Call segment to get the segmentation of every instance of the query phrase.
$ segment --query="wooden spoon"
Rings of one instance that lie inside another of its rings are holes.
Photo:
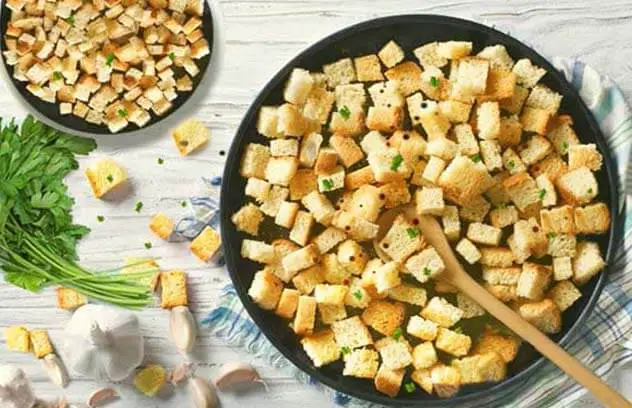
[[[377,241],[383,237],[390,227],[398,214],[403,213],[410,219],[415,218],[419,221],[418,225],[427,243],[433,246],[445,263],[446,269],[441,275],[442,280],[450,284],[479,304],[493,316],[531,345],[561,369],[568,375],[586,388],[603,404],[608,407],[632,407],[632,404],[574,358],[547,336],[522,318],[515,312],[491,294],[471,277],[463,268],[457,259],[438,221],[433,216],[419,216],[410,205],[385,212],[378,221],[380,228]],[[381,258],[388,258],[379,247],[375,245],[376,250]]]

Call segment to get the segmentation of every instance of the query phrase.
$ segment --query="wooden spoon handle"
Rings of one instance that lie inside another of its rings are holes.
[[[426,239],[435,249],[442,258],[446,266],[446,281],[478,303],[493,316],[518,335],[570,376],[587,389],[603,404],[608,407],[632,407],[632,404],[548,337],[522,318],[514,311],[492,295],[472,278],[461,266],[440,227],[438,231],[434,228],[433,223],[439,224],[434,218],[423,216],[420,223],[420,227]]]

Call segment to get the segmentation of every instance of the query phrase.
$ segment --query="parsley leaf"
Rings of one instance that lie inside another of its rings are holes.
[[[430,268],[424,267],[423,272],[425,276],[430,276],[432,272]]]
[[[105,62],[107,66],[111,67],[113,64],[115,58],[114,54],[110,54],[106,57],[106,61]]]
[[[566,151],[569,147],[569,143],[566,141],[565,141],[562,143],[563,151]]]
[[[323,190],[327,191],[331,190],[334,186],[334,181],[333,183],[332,179],[323,179],[321,183],[323,188]]]
[[[396,340],[399,340],[401,338],[402,334],[402,329],[398,327],[399,328],[396,328],[392,335],[392,338]]]
[[[345,346],[344,345],[341,349],[342,354],[344,355],[349,354],[351,353],[351,349],[349,347]]]
[[[112,183],[114,179],[113,176],[114,175],[109,174],[106,178],[107,181],[111,183]]]
[[[348,120],[350,118],[351,114],[351,112],[349,108],[345,105],[343,105],[341,109],[340,108],[339,113],[344,120]]]
[[[405,384],[404,383],[404,387],[407,393],[411,393],[415,391],[416,389],[415,383],[409,382]]]
[[[593,189],[591,188],[589,188],[587,192],[589,193],[587,194],[593,194]]]
[[[143,207],[143,202],[139,201],[138,201],[135,206],[135,211],[138,213],[140,213]]]
[[[358,290],[354,292],[353,295],[357,300],[362,300],[363,296],[362,292],[359,290]]]
[[[74,15],[71,15],[64,20],[71,25],[74,25],[75,21],[75,19]]]
[[[541,189],[538,194],[539,195],[539,199],[542,200],[543,200],[547,193],[545,189]]]
[[[124,118],[128,116],[128,111],[125,109],[119,109],[118,112],[117,111],[119,117]]]
[[[453,329],[453,331],[459,334],[463,334],[463,329],[461,327],[457,327]]]
[[[104,216],[100,215],[97,216],[97,221],[100,223],[104,222],[105,218]]]
[[[482,160],[481,156],[480,154],[476,154],[473,156],[471,156],[471,160],[476,163],[481,162]]]
[[[53,79],[57,81],[63,79],[63,76],[61,72],[57,71],[56,70],[53,74]]]
[[[164,159],[160,158],[159,157],[157,161],[159,165],[165,164],[164,163]]]
[[[508,162],[507,165],[508,168],[511,169],[515,168],[515,162],[512,160]]]
[[[546,234],[547,238],[551,239],[556,237],[556,233],[552,232],[550,232]]]
[[[146,242],[145,241],[144,246],[147,249],[151,249],[153,245],[152,244],[151,242]]]
[[[397,171],[399,167],[400,167],[404,160],[401,154],[397,154],[392,160],[390,168],[393,171]]]
[[[508,208],[508,205],[505,203],[499,203],[496,207],[499,209],[504,209]]]
[[[420,230],[417,228],[407,228],[406,231],[409,237],[409,238],[413,239],[419,235],[420,234]]]
[[[440,86],[439,85],[439,81],[437,77],[433,76],[430,78],[430,82],[431,86],[436,87]]]
[[[168,56],[172,61],[175,60],[176,57],[174,53],[173,52],[169,52],[171,53],[168,53]]]

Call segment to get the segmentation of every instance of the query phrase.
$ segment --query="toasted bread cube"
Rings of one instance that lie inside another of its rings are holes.
[[[369,87],[368,90],[375,107],[384,107],[403,108],[405,103],[405,99],[400,91],[398,81],[389,81],[377,83]]]
[[[345,174],[344,168],[339,166],[330,173],[326,175],[317,175],[317,184],[319,192],[330,192],[344,188]]]
[[[521,86],[516,85],[512,96],[499,101],[500,107],[510,113],[515,115],[519,114],[522,110],[525,103],[529,95],[529,89]],[[517,75],[516,78],[517,81]]]
[[[603,158],[597,149],[595,144],[587,144],[585,145],[570,145],[568,148],[568,158],[569,170],[573,170],[582,167],[586,167],[594,172],[602,168]]]
[[[438,333],[438,327],[436,323],[430,320],[425,320],[424,318],[415,315],[410,318],[406,328],[406,332],[413,336],[426,341],[433,341],[436,337]]]
[[[578,243],[576,249],[576,254],[573,258],[572,262],[573,266],[573,282],[580,286],[586,283],[607,265],[606,264],[601,255],[599,247],[597,243],[584,241]]]
[[[484,94],[487,87],[487,80],[489,72],[489,61],[479,58],[472,58],[460,59],[453,89],[453,93],[455,92],[460,95],[468,97]]]
[[[434,185],[438,184],[443,171],[446,168],[447,162],[435,156],[431,156],[422,174],[422,183],[426,184]]]
[[[611,221],[610,213],[607,205],[603,203],[596,203],[585,207],[578,207],[574,209],[574,223],[576,228],[575,232],[579,234],[605,234],[609,229]]]
[[[375,222],[379,215],[381,209],[384,205],[384,200],[379,198],[384,194],[379,188],[371,185],[363,185],[349,196],[351,197],[345,200],[344,208],[355,216],[359,217],[371,222]]]
[[[299,163],[303,166],[308,167],[312,167],[315,165],[316,161],[319,156],[320,147],[323,141],[323,137],[318,133],[311,133],[302,139],[299,155]],[[330,156],[328,160],[333,160]],[[337,157],[335,157],[335,161],[337,161]]]
[[[333,135],[330,139],[330,144],[336,152],[342,162],[347,168],[352,166],[360,161],[365,157],[361,149],[358,145],[353,139],[337,135]]]
[[[270,142],[270,149],[271,155],[275,157],[286,156],[298,156],[299,144],[297,140],[293,139],[277,139]]]
[[[563,234],[575,234],[575,224],[573,218],[573,208],[569,205],[563,205],[563,206],[540,211],[540,219],[542,223],[542,228],[546,233]]]
[[[417,370],[433,367],[432,366],[438,362],[438,357],[433,343],[429,341],[424,341],[426,342],[421,343],[414,348],[412,353],[413,361],[413,367]]]
[[[307,129],[307,121],[306,119],[296,106],[286,103],[277,108],[277,134],[292,137],[298,137],[303,135]]]
[[[315,244],[310,244],[310,245],[295,251],[283,257],[282,262],[283,267],[288,273],[297,272],[315,265],[319,260],[320,254]]]
[[[399,265],[395,262],[389,262],[377,268],[375,272],[374,283],[375,288],[378,294],[385,294],[388,290],[396,287],[401,284],[401,280],[400,276]]]
[[[548,132],[547,137],[551,142],[559,155],[563,156],[570,152],[570,146],[580,146],[580,141],[568,120],[562,120],[559,116],[554,128]],[[590,152],[590,148],[583,147],[578,150],[582,152],[590,153],[586,156],[581,155],[578,157],[583,157],[590,158],[590,163],[594,165],[598,163],[596,160],[596,155]],[[573,168],[582,167],[581,164]],[[586,147],[591,145],[582,145]],[[569,165],[570,163],[570,154],[569,156]],[[575,159],[574,163],[578,162]]]
[[[336,169],[339,156],[335,150],[327,148],[322,148],[318,153],[316,161],[314,165],[314,172],[318,175],[325,175],[330,173]]]
[[[293,319],[295,313],[297,309],[300,293],[299,291],[294,289],[284,288],[281,293],[278,303],[276,307],[275,314],[276,314],[286,319]]]
[[[355,241],[351,240],[347,240],[339,245],[337,254],[338,260],[343,267],[355,275],[360,275],[364,269],[368,259],[368,255],[364,249]]]
[[[536,183],[540,191],[540,195],[544,197],[542,197],[542,206],[547,207],[551,207],[557,204],[557,194],[553,183],[547,174],[540,174],[536,179]]]
[[[354,317],[332,323],[331,328],[334,333],[336,342],[340,348],[348,347],[349,349],[353,349],[373,344],[373,340],[367,327],[360,318],[359,316],[352,316]]]
[[[430,101],[412,102],[414,96],[408,99],[408,108],[414,125],[421,124],[428,137],[429,140],[432,140],[446,137],[452,125],[450,121],[441,113],[437,102]]]
[[[470,337],[442,327],[440,327],[438,333],[435,344],[437,349],[458,357],[468,354],[471,347],[472,342]]]
[[[272,184],[275,184],[285,186],[289,186],[290,182],[295,175],[298,169],[299,163],[296,157],[287,157],[271,157],[267,164],[265,171],[265,179]]]
[[[537,222],[535,218],[529,218],[531,219],[518,221],[514,226],[514,246],[538,257],[541,257],[547,254],[548,241],[544,230]]]
[[[481,254],[477,247],[470,241],[466,237],[460,240],[455,249],[469,264],[473,264],[479,261],[481,257]]]
[[[314,291],[314,296],[316,300],[319,304],[338,305],[344,305],[344,301],[349,290],[348,286],[342,285],[337,285],[317,284]]]
[[[345,305],[360,309],[366,308],[370,303],[372,299],[367,289],[362,286],[362,280],[359,278],[352,278],[349,289],[345,301]]]
[[[491,46],[488,46],[478,53],[477,57],[485,59],[490,61],[490,66],[493,68],[500,68],[508,70],[511,70],[514,64],[513,60],[503,45],[495,45]]]
[[[409,203],[411,201],[411,197],[408,185],[403,179],[399,181],[395,181],[384,184],[378,189],[379,194],[378,197],[379,202],[386,208],[392,208]]]
[[[316,221],[326,226],[329,225],[336,210],[326,196],[315,191],[303,197],[301,201],[302,203],[313,216]]]
[[[292,71],[284,89],[284,100],[295,105],[303,105],[305,102],[312,88],[314,82],[313,79],[308,71],[300,68],[294,68]]]
[[[334,333],[328,329],[302,338],[301,343],[306,353],[313,362],[315,367],[321,367],[329,364],[339,359],[341,354],[340,349],[335,340]]]
[[[376,131],[371,131],[365,135],[360,143],[362,149],[367,155],[373,151],[384,150],[388,148],[386,139],[380,132]]]
[[[509,117],[502,117],[500,120],[500,132],[498,137],[498,141],[502,148],[516,146],[520,143],[522,135],[523,127],[518,117],[514,115]]]
[[[328,325],[340,320],[346,319],[348,315],[344,304],[336,304],[318,303],[318,310],[321,322]]]
[[[268,147],[260,144],[253,143],[249,143],[246,147],[242,157],[240,171],[241,176],[246,178],[253,177],[264,179],[267,165],[270,158],[270,152]]]
[[[512,97],[514,93],[516,85],[516,75],[506,68],[500,67],[491,67],[488,76],[486,93],[478,97],[479,102],[487,100],[497,101],[501,101]]]
[[[406,179],[410,176],[411,172],[410,168],[396,149],[390,148],[383,151],[371,152],[368,156],[368,162],[375,176],[376,181],[384,183]]]
[[[447,161],[452,160],[455,156],[458,150],[458,145],[454,142],[446,138],[437,138],[427,143],[425,151],[426,155],[435,156]]]
[[[346,234],[342,231],[334,227],[329,227],[320,234],[314,238],[312,242],[318,247],[320,253],[324,254],[330,251],[340,243],[346,239]]]
[[[339,111],[345,109],[353,111],[363,110],[363,108],[366,102],[366,92],[363,84],[350,84],[346,85],[340,85],[335,88],[336,105]]]
[[[459,59],[467,56],[471,54],[472,48],[472,42],[460,41],[449,41],[445,42],[438,43],[436,51],[439,56],[444,58],[451,59]]]
[[[522,172],[511,176],[503,181],[502,184],[507,194],[521,212],[527,212],[530,210],[539,208],[541,206],[540,191],[534,179],[528,174],[528,173]]]
[[[9,350],[23,353],[27,353],[31,351],[31,346],[29,332],[27,328],[22,326],[12,326],[5,328],[4,332],[6,345]]]
[[[540,265],[527,262],[523,266],[517,285],[517,294],[522,297],[533,300],[540,300],[542,299],[552,280],[552,271],[550,267]]]
[[[552,152],[552,145],[544,136],[535,135],[529,139],[526,144],[519,146],[519,154],[523,162],[528,166],[530,166],[542,160]]]
[[[289,190],[290,199],[294,201],[301,199],[310,193],[318,190],[317,177],[315,173],[310,169],[298,169],[293,179],[290,181]]]
[[[552,334],[559,333],[562,327],[561,314],[559,307],[550,299],[545,299],[538,302],[532,302],[523,304],[517,309],[521,317],[526,320],[544,333]]]
[[[389,289],[386,293],[389,298],[395,300],[408,303],[419,306],[425,306],[427,298],[427,294],[425,289],[405,284],[403,284],[396,287]]]
[[[500,112],[498,102],[487,101],[489,102],[484,102],[478,106],[477,113],[477,121],[476,119],[477,127],[478,137],[485,140],[498,138],[500,131]]]
[[[519,299],[516,293],[516,285],[493,285],[485,283],[484,285],[485,289],[493,295],[493,296],[506,303],[512,301]]]
[[[417,58],[422,66],[427,69],[431,67],[435,67],[440,68],[448,64],[448,59],[439,55],[437,50],[440,43],[434,42],[423,45],[415,49],[414,49],[413,53]]]
[[[399,215],[394,221],[391,227],[379,244],[381,249],[391,258],[396,261],[403,262],[420,248],[422,243],[422,238],[419,229],[407,221],[404,216]]]
[[[307,295],[311,294],[314,289],[316,285],[324,281],[323,271],[321,265],[316,265],[303,271],[302,271],[292,278],[292,282],[294,285],[302,294]]]
[[[482,163],[476,163],[468,158],[463,156],[457,156],[447,167],[440,176],[438,180],[438,185],[443,188],[444,195],[448,200],[453,201],[458,204],[465,205],[474,197],[479,196],[493,185],[493,180],[485,167]]]
[[[439,326],[449,328],[458,322],[463,317],[463,311],[447,302],[444,298],[438,297],[433,297],[420,313],[421,317],[432,321],[438,324]]]
[[[49,338],[47,330],[34,330],[29,333],[30,337],[30,343],[32,347],[33,352],[38,359],[44,358],[46,356],[54,352],[54,350]]]
[[[556,183],[561,197],[568,203],[576,206],[590,203],[598,194],[598,184],[593,172],[586,167],[580,167],[564,174],[557,178]]]
[[[468,203],[468,205],[461,207],[460,214],[463,221],[474,222],[482,222],[488,213],[492,205],[482,196],[477,196]]]
[[[466,295],[460,292],[457,295],[457,304],[459,308],[463,311],[462,319],[467,319],[475,317],[484,316],[486,312],[481,306]]]
[[[172,219],[165,214],[161,212],[152,216],[149,226],[150,230],[156,235],[161,238],[167,240],[173,232],[175,225]]]
[[[128,177],[126,170],[111,159],[100,159],[91,165],[86,171],[86,175],[96,198],[100,198],[109,192],[125,183]]]
[[[397,81],[399,90],[403,96],[408,96],[421,89],[422,75],[422,70],[417,64],[411,61],[406,61],[389,69],[385,74],[386,78],[392,81]]]
[[[289,194],[289,189],[279,186],[273,185],[268,195],[262,202],[260,206],[260,210],[265,214],[271,217],[276,217],[282,202],[286,200]]]
[[[475,137],[469,124],[463,123],[464,124],[459,124],[454,127],[454,134],[458,143],[458,150],[462,155],[466,155],[470,156],[479,153],[479,146],[477,141]]]
[[[383,366],[389,369],[395,370],[408,367],[413,361],[412,354],[412,348],[408,342],[402,338],[396,340],[390,337],[386,337],[375,343],[375,347],[380,354]]]
[[[424,95],[431,99],[438,100],[444,99],[448,91],[448,83],[443,72],[438,68],[434,67],[426,68],[421,75],[420,88]]]
[[[189,119],[179,124],[172,133],[172,137],[181,155],[184,157],[208,142],[210,134],[204,123],[196,119]]]
[[[73,289],[69,288],[60,288],[62,287],[56,289],[57,307],[66,310],[73,310],[88,303],[87,299],[84,295]]]
[[[162,288],[161,299],[161,307],[164,309],[170,309],[179,306],[188,306],[188,297],[186,279],[186,273],[182,271],[169,271],[167,272],[162,272],[160,276],[160,284]]]
[[[438,102],[439,110],[450,122],[455,123],[464,123],[468,121],[472,107],[472,104],[462,102],[454,100],[447,100]]]
[[[472,384],[488,382],[498,382],[503,380],[507,374],[507,370],[506,363],[502,357],[496,352],[488,352],[490,353],[481,354],[460,359],[456,359],[452,361],[452,366],[456,367],[459,371],[461,376],[461,384]]]
[[[498,228],[488,225],[481,223],[477,222],[469,225],[467,232],[467,238],[476,243],[493,246],[497,246],[500,244],[500,240],[502,236],[502,230]]]
[[[275,251],[273,246],[260,241],[257,241],[245,239],[242,241],[241,252],[241,256],[259,263],[270,264],[274,263],[276,260],[276,256]]]
[[[527,88],[533,88],[538,82],[546,73],[546,70],[536,66],[535,67],[529,59],[525,58],[517,61],[513,68],[513,72],[517,75],[517,83]]]
[[[411,375],[411,379],[424,390],[427,394],[432,394],[433,390],[433,386],[431,376],[431,369],[418,369],[413,371]]]
[[[334,89],[339,85],[343,85],[351,83],[356,80],[356,74],[352,60],[349,58],[345,58],[323,66],[323,71],[326,77],[329,88]]]
[[[381,300],[373,300],[363,312],[361,316],[363,322],[385,336],[392,336],[395,331],[403,324],[405,313],[405,306],[400,303],[393,303]]]
[[[358,350],[354,350],[350,353],[344,356],[345,365],[343,371],[343,375],[359,378],[371,379],[375,377],[378,371],[379,361],[378,354],[376,351],[368,349],[360,349]]]
[[[523,270],[519,267],[508,266],[506,267],[490,267],[484,266],[482,272],[482,276],[484,281],[492,285],[517,285]]]
[[[494,267],[511,267],[514,261],[514,256],[512,252],[509,248],[498,247],[494,248],[483,247],[479,249],[481,256],[480,263],[485,266]]]
[[[441,258],[433,247],[429,247],[418,253],[412,256],[406,261],[405,266],[406,270],[410,272],[419,282],[424,283],[431,279],[433,279],[440,275],[445,269],[445,265]]]
[[[354,58],[355,69],[357,74],[357,80],[361,82],[365,82],[382,81],[384,80],[381,70],[380,60],[377,55],[368,55],[356,58]]]
[[[525,164],[517,153],[511,148],[507,148],[502,155],[502,160],[504,167],[508,170],[510,174],[515,174],[528,171]]]
[[[563,97],[546,86],[538,83],[531,91],[526,101],[525,105],[529,107],[541,109],[548,111],[553,115],[555,115],[559,109]]]
[[[503,168],[503,162],[501,154],[501,148],[498,142],[494,140],[484,140],[480,142],[480,149],[483,161],[485,165],[489,171],[493,171],[498,170]]]
[[[268,182],[262,180],[255,177],[249,177],[245,189],[245,195],[255,198],[258,202],[262,202],[268,198],[270,192],[271,186]]]
[[[522,112],[520,117],[520,121],[523,127],[524,131],[530,132],[534,132],[540,135],[545,135],[547,130],[548,125],[551,118],[551,114],[547,110],[529,107],[525,107]]]
[[[283,201],[280,206],[277,215],[275,219],[275,224],[287,228],[292,228],[299,210],[300,206],[298,203]]]
[[[576,252],[576,237],[573,235],[562,234],[548,233],[548,240],[549,238],[547,253],[554,257],[559,257],[574,256]]]
[[[380,131],[390,133],[402,128],[403,119],[404,117],[403,110],[398,107],[391,107],[373,106],[369,108],[366,121],[366,127],[371,130],[376,131]]]
[[[561,281],[569,279],[573,277],[572,259],[569,255],[564,257],[553,257],[553,279],[556,281]]]
[[[329,118],[335,99],[334,92],[329,91],[323,87],[314,85],[308,95],[303,108],[303,115],[307,118],[316,120],[321,124],[326,124]]]
[[[446,236],[450,241],[454,241],[458,239],[460,235],[461,229],[458,207],[454,206],[445,206],[442,216],[443,229]]]
[[[193,254],[201,260],[205,262],[212,260],[221,246],[221,236],[214,229],[207,225],[202,232],[191,242],[190,249]]]
[[[427,162],[423,160],[419,160],[413,167],[413,174],[410,180],[410,184],[416,186],[422,186],[427,183],[423,178],[423,174],[427,166]],[[443,162],[444,167],[446,162]]]
[[[518,352],[520,344],[519,340],[512,336],[503,336],[488,329],[487,328],[479,338],[477,343],[472,352],[477,355],[484,355],[493,352],[497,353],[506,363],[508,363],[514,360]]]
[[[452,367],[446,366],[442,364],[436,364],[431,370],[431,380],[434,390],[440,398],[449,398],[456,394],[460,387],[460,374],[458,370]]]
[[[263,220],[264,216],[256,205],[249,203],[244,206],[231,217],[232,222],[236,225],[238,231],[242,231],[255,236],[258,235],[260,225]]]
[[[400,63],[404,58],[404,53],[400,46],[394,41],[390,41],[378,52],[378,56],[382,62],[387,68],[391,68]]]
[[[382,365],[375,376],[374,383],[376,390],[393,398],[397,396],[400,390],[402,382],[407,371],[403,369],[392,370],[388,369],[383,365]]]
[[[503,228],[516,223],[519,219],[518,211],[515,206],[504,206],[491,210],[489,214],[490,216],[490,221],[492,225],[497,228]]]
[[[317,302],[312,296],[300,296],[293,325],[294,332],[298,335],[311,335],[314,329],[316,317]]]
[[[336,211],[332,220],[332,225],[335,227],[345,231],[351,238],[361,242],[373,239],[377,236],[379,230],[379,226],[375,224],[353,215],[345,211]]]
[[[561,312],[565,311],[573,305],[582,295],[581,293],[570,280],[564,280],[559,282],[547,293],[546,297],[554,301],[556,305],[557,305]]]

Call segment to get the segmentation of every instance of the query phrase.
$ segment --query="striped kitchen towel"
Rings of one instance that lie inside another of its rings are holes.
[[[567,346],[568,351],[602,377],[607,377],[614,368],[632,360],[632,263],[625,256],[632,243],[632,211],[625,216],[624,243],[614,258],[608,276],[608,282],[594,310],[585,324]],[[632,146],[632,114],[621,91],[609,78],[601,76],[594,70],[577,60],[553,59],[554,64],[577,89],[597,120],[616,159],[620,181],[621,191],[627,191],[621,196],[623,212],[632,188],[630,153]],[[214,334],[233,344],[240,345],[254,355],[264,359],[270,364],[294,376],[303,383],[317,387],[331,395],[333,403],[347,407],[374,407],[375,405],[341,394],[320,384],[297,368],[274,348],[248,316],[233,287],[229,285],[225,288],[218,305],[202,323]],[[551,364],[547,363],[539,369],[538,373],[515,387],[505,390],[504,395],[495,395],[486,401],[477,401],[476,406],[501,407],[557,407],[572,406],[586,392]],[[470,406],[461,403],[461,407]]]

